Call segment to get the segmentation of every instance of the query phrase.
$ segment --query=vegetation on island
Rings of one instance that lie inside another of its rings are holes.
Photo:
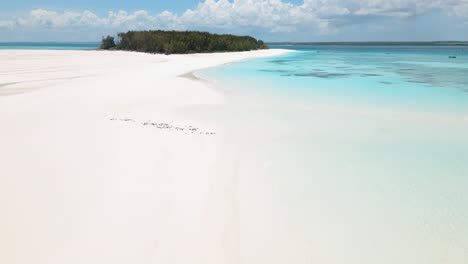
[[[102,49],[111,49],[115,48],[116,44],[115,43],[114,37],[108,36],[104,38],[103,37],[101,44],[99,48]]]
[[[262,49],[268,49],[268,46],[262,41],[249,36],[238,36],[225,34],[221,35],[195,31],[129,31],[125,33],[118,33],[118,37],[116,41],[111,35],[103,38],[99,49],[108,49],[134,51],[152,53],[177,54],[198,53],[219,52],[242,51],[246,51]]]

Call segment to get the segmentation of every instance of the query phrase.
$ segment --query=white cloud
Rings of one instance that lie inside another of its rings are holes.
[[[342,25],[352,24],[357,17],[386,17],[405,18],[433,11],[442,11],[448,14],[468,19],[468,0],[310,0],[306,0],[300,5],[295,5],[278,0],[205,0],[197,5],[193,10],[188,10],[179,15],[168,11],[150,15],[147,11],[142,10],[131,13],[125,11],[111,12],[101,17],[91,11],[87,10],[80,12],[71,11],[59,12],[43,9],[34,9],[25,17],[0,21],[0,28],[23,28],[48,30],[81,27],[87,27],[99,29],[106,29],[110,32],[134,29],[216,29],[221,30],[238,29],[257,29],[263,32],[290,32],[306,30],[310,32],[324,33],[336,31]]]
[[[451,9],[452,13],[456,15],[456,16],[468,18],[468,0],[462,0],[460,1],[453,1],[453,6],[452,4],[450,11]]]
[[[16,24],[12,21],[0,21],[0,29],[3,28],[12,29],[15,25]]]

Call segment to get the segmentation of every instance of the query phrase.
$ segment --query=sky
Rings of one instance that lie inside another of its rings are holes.
[[[0,12],[0,42],[35,41],[91,42],[100,41],[103,36],[112,35],[122,31],[159,29],[168,30],[199,30],[217,33],[228,33],[240,35],[250,35],[268,41],[420,41],[443,40],[468,40],[468,0],[120,0],[2,0]]]

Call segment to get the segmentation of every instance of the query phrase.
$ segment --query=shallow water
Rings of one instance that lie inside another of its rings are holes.
[[[299,51],[284,56],[248,61],[203,71],[199,75],[216,81],[216,87],[227,94],[230,102],[219,116],[230,126],[234,138],[238,138],[238,193],[240,224],[240,256],[243,263],[464,263],[468,260],[468,91],[468,49],[460,47],[376,47],[311,46],[295,48]],[[457,59],[448,59],[452,55],[456,55]]]
[[[274,58],[269,58],[233,64],[228,67],[214,68],[201,74],[210,77],[214,77],[224,82],[234,83],[239,87],[259,90],[264,88],[268,94],[276,93],[282,96],[305,97],[309,100],[330,101],[349,104],[365,104],[400,108],[404,107],[424,111],[439,111],[468,112],[468,47],[366,47],[320,46],[300,47],[288,46],[297,49],[296,53]],[[457,59],[449,59],[453,55],[457,55]]]

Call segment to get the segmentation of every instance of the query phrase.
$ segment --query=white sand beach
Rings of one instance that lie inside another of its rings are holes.
[[[284,54],[287,50],[268,50],[240,53],[177,55],[168,56],[116,51],[38,51],[2,50],[0,56],[0,263],[15,264],[261,264],[422,263],[426,264],[465,263],[468,258],[466,212],[466,163],[468,124],[466,116],[354,104],[348,105],[318,98],[288,97],[288,90],[278,96],[265,85],[265,89],[221,81],[199,79],[194,71],[246,59]]]
[[[207,107],[226,103],[225,97],[202,82],[186,77],[192,71],[245,59],[283,54],[286,50],[271,50],[237,53],[181,55],[164,56],[130,52],[76,51],[1,50],[0,55],[0,181],[0,263],[22,264],[125,263],[239,263],[239,243],[236,184],[236,145],[229,137],[222,123],[205,121],[210,118],[191,118],[190,111],[200,106]]]

